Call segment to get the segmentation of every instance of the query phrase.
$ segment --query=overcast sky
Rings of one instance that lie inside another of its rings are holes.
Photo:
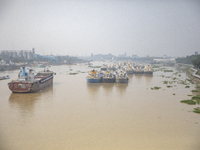
[[[106,54],[111,53],[115,55],[126,53],[130,56],[133,54],[140,56],[161,56],[165,55],[172,56],[183,56],[192,55],[196,51],[200,52],[200,0],[0,0],[0,50],[30,50],[34,47],[37,54],[70,55],[76,56],[96,54]]]

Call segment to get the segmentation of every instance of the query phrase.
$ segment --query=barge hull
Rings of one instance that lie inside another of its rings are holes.
[[[116,83],[128,83],[128,79],[116,79]]]
[[[30,93],[39,91],[49,86],[53,85],[53,73],[49,74],[51,75],[41,77],[37,76],[35,76],[35,80],[33,82],[27,81],[21,81],[17,80],[9,82],[8,85],[9,89],[14,93]]]
[[[101,79],[87,79],[87,82],[92,83],[97,83],[101,82]]]
[[[115,82],[115,78],[103,78],[102,81],[104,83],[114,83]]]

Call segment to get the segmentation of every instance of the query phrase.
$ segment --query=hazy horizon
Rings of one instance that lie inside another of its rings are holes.
[[[161,56],[165,55],[174,57],[192,55],[196,51],[200,52],[200,1],[196,0],[188,0],[166,1],[162,0],[158,1],[154,0],[149,1],[145,0],[106,0],[93,1],[91,0],[76,1],[68,0],[49,1],[41,0],[28,1],[18,0],[0,0],[0,50],[23,50],[35,48],[36,53],[43,55],[55,55],[88,56],[92,54],[106,54],[110,53],[117,56],[126,52],[127,56],[135,55],[142,56],[150,55],[151,56]]]

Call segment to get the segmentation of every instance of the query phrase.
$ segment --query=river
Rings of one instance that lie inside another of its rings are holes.
[[[185,88],[185,85],[174,82],[170,88],[163,84],[164,80],[173,81],[169,76],[172,76],[184,81],[188,76],[187,72],[180,70],[174,67],[162,67],[174,72],[165,72],[159,69],[151,75],[129,75],[129,84],[105,83],[87,83],[86,79],[87,73],[91,68],[84,64],[78,64],[70,66],[52,66],[48,69],[55,71],[54,82],[52,86],[39,92],[23,94],[12,93],[6,84],[13,79],[17,79],[18,70],[0,72],[0,75],[10,75],[11,79],[0,81],[0,150],[73,150],[168,150],[200,150],[200,115],[192,112],[194,108],[199,107],[199,105],[189,105],[179,102],[182,100],[190,99],[190,95],[195,95],[200,94],[196,84],[188,83],[191,88]],[[150,89],[156,86],[161,87],[161,89],[155,90]],[[105,62],[94,62],[96,66]],[[76,75],[69,75],[70,72],[76,72]],[[191,90],[198,90],[198,92],[191,92]],[[34,68],[38,71],[42,68]],[[178,74],[173,74],[178,71]]]

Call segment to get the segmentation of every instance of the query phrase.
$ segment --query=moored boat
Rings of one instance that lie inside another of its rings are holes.
[[[144,72],[144,70],[139,66],[138,66],[134,69],[134,73],[137,74],[143,74]]]
[[[119,71],[121,72],[117,74],[116,79],[116,83],[128,83],[129,79],[127,75],[125,75],[127,74],[122,71]]]
[[[116,69],[115,65],[111,65],[111,63],[107,68],[108,70],[112,70],[112,71],[116,70]]]
[[[130,64],[128,64],[128,66],[125,70],[127,74],[133,74],[134,73],[134,69],[132,68]]]
[[[146,65],[144,70],[144,74],[153,74],[153,70],[151,69],[150,65]]]
[[[115,81],[115,75],[112,73],[108,71],[106,73],[102,78],[102,82],[105,83],[114,83]]]
[[[10,79],[9,75],[5,75],[7,76],[0,77],[0,80]]]
[[[107,69],[107,65],[103,64],[101,67],[102,72],[103,71],[106,71]]]
[[[92,83],[97,83],[101,82],[102,76],[101,78],[102,75],[99,76],[98,72],[95,70],[93,70],[89,72],[89,76],[86,77],[87,81],[87,82]]]
[[[47,87],[52,85],[53,83],[53,78],[55,73],[54,72],[47,69],[42,71],[39,71],[35,76],[35,74],[32,69],[30,69],[23,67],[19,73],[18,75],[18,79],[14,80],[13,80],[10,82],[8,84],[9,89],[14,93],[26,93],[35,92],[43,89]]]

